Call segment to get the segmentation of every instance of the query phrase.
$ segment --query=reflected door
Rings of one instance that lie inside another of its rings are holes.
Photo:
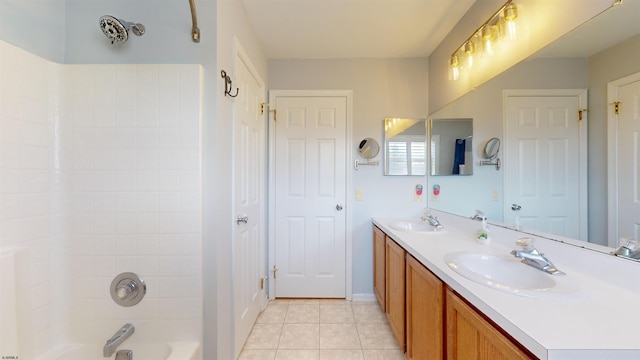
[[[275,262],[275,297],[346,298],[346,212],[344,208],[346,196],[346,150],[347,96],[277,96],[275,103],[277,118],[275,122]]]
[[[552,94],[548,96],[523,96],[507,95],[505,111],[506,121],[504,165],[505,173],[504,181],[505,191],[504,217],[507,224],[514,226],[518,223],[525,230],[535,230],[580,239],[587,240],[586,218],[586,202],[581,193],[583,186],[579,175],[586,170],[581,160],[580,151],[585,145],[580,134],[583,124],[579,118],[582,98],[578,95]],[[512,204],[521,205],[521,210],[517,213],[512,210]]]
[[[619,237],[624,237],[638,240],[640,235],[640,116],[640,80],[618,87],[618,94],[620,103],[618,121],[618,233]]]

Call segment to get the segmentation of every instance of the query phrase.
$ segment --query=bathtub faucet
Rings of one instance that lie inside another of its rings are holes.
[[[103,357],[109,357],[113,355],[119,345],[121,344],[134,333],[135,329],[133,325],[128,323],[123,326],[108,340],[106,342],[103,349]]]

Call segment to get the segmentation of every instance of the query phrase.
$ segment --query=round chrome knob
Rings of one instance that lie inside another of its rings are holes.
[[[112,299],[119,305],[127,307],[138,304],[142,299],[146,293],[146,285],[142,279],[137,274],[129,272],[125,272],[116,276],[111,283],[110,292]]]

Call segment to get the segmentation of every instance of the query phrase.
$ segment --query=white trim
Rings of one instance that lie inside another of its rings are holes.
[[[377,305],[377,299],[375,295],[376,294],[370,293],[372,294],[362,293],[356,293],[358,294],[353,294],[352,298],[352,302],[357,302],[376,303]]]
[[[352,187],[352,173],[349,169],[353,159],[352,142],[353,104],[353,90],[269,90],[269,117],[268,140],[269,144],[268,169],[268,184],[269,209],[268,214],[275,214],[275,174],[274,168],[275,158],[275,126],[272,111],[278,97],[291,96],[310,97],[345,97],[347,107],[345,136],[346,168],[345,207],[346,211],[345,238],[345,278],[345,292],[347,300],[351,300],[353,296],[352,292],[353,288],[352,279],[353,275],[352,228],[352,201],[349,195]],[[269,299],[275,299],[275,288],[272,281],[274,274],[270,271],[274,266],[276,261],[275,248],[275,218],[268,216],[268,267],[269,271],[268,293]]]
[[[582,119],[579,123],[579,219],[579,240],[588,241],[588,175],[587,171],[588,167],[588,111],[582,112]],[[504,140],[505,146],[507,141],[507,106],[509,97],[545,97],[574,96],[578,97],[579,103],[579,109],[588,109],[588,93],[587,89],[505,89],[503,92],[503,128]],[[505,170],[503,173],[503,195],[508,173],[509,155],[507,151],[503,151],[502,159]],[[503,203],[503,212],[506,205]]]
[[[618,143],[619,139],[618,134],[618,123],[619,119],[618,115],[614,113],[614,108],[613,103],[619,100],[619,87],[635,82],[640,81],[640,72],[633,74],[607,83],[607,149],[608,157],[607,161],[608,165],[607,185],[608,191],[608,212],[608,229],[607,233],[608,237],[608,246],[617,248],[619,235],[618,230]]]

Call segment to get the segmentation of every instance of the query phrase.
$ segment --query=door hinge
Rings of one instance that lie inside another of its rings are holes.
[[[260,115],[263,115],[265,111],[265,107],[270,106],[270,104],[268,103],[260,103]],[[270,109],[269,112],[273,112],[274,114],[274,121],[276,121],[276,109]]]
[[[273,278],[276,279],[276,274],[278,270],[278,268],[274,265],[272,270],[271,271],[273,274]]]
[[[265,277],[261,277],[260,280],[260,288],[261,290],[264,289],[267,278]]]
[[[578,109],[579,120],[580,122],[583,118],[583,113],[589,112],[588,111],[588,109]]]
[[[614,114],[619,114],[620,107],[620,103],[619,101],[615,101],[614,103],[613,101],[614,109]]]

